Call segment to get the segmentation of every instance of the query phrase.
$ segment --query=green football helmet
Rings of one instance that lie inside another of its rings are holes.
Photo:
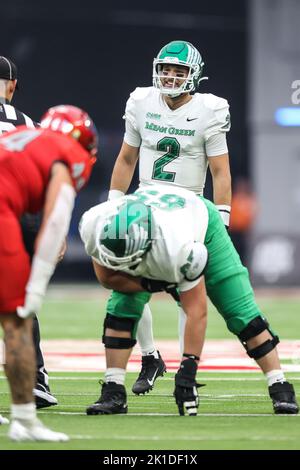
[[[153,86],[160,89],[161,93],[169,95],[171,97],[179,96],[183,93],[189,93],[194,91],[198,88],[200,81],[208,77],[201,77],[203,69],[204,63],[199,52],[191,43],[184,41],[177,40],[169,43],[162,48],[153,62]],[[162,75],[162,68],[164,64],[175,64],[184,66],[189,68],[189,72],[187,77],[180,87],[174,87],[171,89],[163,86],[161,81]]]
[[[135,268],[141,261],[145,253],[151,248],[152,240],[151,236],[152,226],[152,221],[151,208],[147,206],[139,199],[131,196],[112,214],[105,220],[97,230],[97,246],[99,254],[99,259],[102,265],[114,270],[123,270]]]

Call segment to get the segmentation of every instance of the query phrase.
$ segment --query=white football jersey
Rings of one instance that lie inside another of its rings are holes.
[[[202,195],[205,183],[208,161],[208,157],[214,157],[228,152],[225,134],[230,128],[230,121],[229,106],[227,101],[212,94],[205,94],[195,93],[190,101],[175,110],[171,110],[166,104],[160,91],[154,87],[136,88],[127,102],[124,118],[127,124],[124,139],[129,145],[140,147],[139,168],[141,186],[160,183],[173,185],[188,189]],[[223,138],[219,140],[213,139],[213,137],[221,134]]]
[[[123,271],[133,276],[138,276],[178,283],[179,290],[183,291],[192,289],[200,280],[190,281],[185,280],[185,269],[191,262],[194,242],[204,242],[208,224],[208,211],[203,201],[193,193],[184,189],[174,187],[170,188],[165,185],[157,185],[150,188],[141,188],[133,194],[114,200],[105,202],[94,207],[83,214],[79,227],[80,234],[86,251],[97,263],[101,264],[97,243],[97,239],[100,235],[102,227],[108,216],[113,214],[119,206],[123,204],[126,200],[140,198],[147,205],[152,205],[152,221],[154,237],[151,248],[143,257],[137,268],[133,269],[128,268]],[[197,259],[192,261],[197,263]]]

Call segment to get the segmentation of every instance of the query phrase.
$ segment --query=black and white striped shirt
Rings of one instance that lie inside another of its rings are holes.
[[[13,106],[6,100],[0,98],[0,135],[11,130],[15,129],[15,127],[21,125],[25,125],[29,128],[37,127],[38,124],[34,122],[31,118],[22,112],[18,110]]]
[[[12,130],[21,125],[25,125],[29,128],[33,128],[38,126],[38,124],[25,114],[16,109],[14,106],[10,105],[8,100],[0,97],[0,136],[4,133]],[[41,214],[24,214],[20,221],[21,225],[24,243],[28,254],[32,257],[34,253],[34,244],[36,236],[38,232],[41,221]]]

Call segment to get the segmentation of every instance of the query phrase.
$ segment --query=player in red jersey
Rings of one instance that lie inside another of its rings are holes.
[[[39,313],[49,280],[53,273],[68,230],[76,194],[88,181],[97,151],[97,132],[91,118],[81,109],[71,106],[57,106],[47,111],[43,118],[39,129],[28,129],[24,125],[0,138],[0,320],[4,333],[6,365],[5,370],[10,387],[12,400],[11,413],[12,420],[8,436],[16,441],[29,440],[62,441],[68,440],[68,436],[53,431],[43,426],[36,416],[36,410],[32,391],[35,383],[35,358],[32,337],[32,313]],[[31,267],[30,260],[23,243],[19,219],[25,213],[35,213],[43,210],[43,219],[35,244],[35,251]]]

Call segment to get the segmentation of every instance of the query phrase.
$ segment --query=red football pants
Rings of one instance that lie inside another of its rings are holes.
[[[1,203],[0,212],[0,313],[14,312],[17,306],[22,306],[24,303],[25,293],[25,289],[30,273],[30,260],[25,248],[23,241],[21,227],[17,217],[9,207],[4,207]]]

